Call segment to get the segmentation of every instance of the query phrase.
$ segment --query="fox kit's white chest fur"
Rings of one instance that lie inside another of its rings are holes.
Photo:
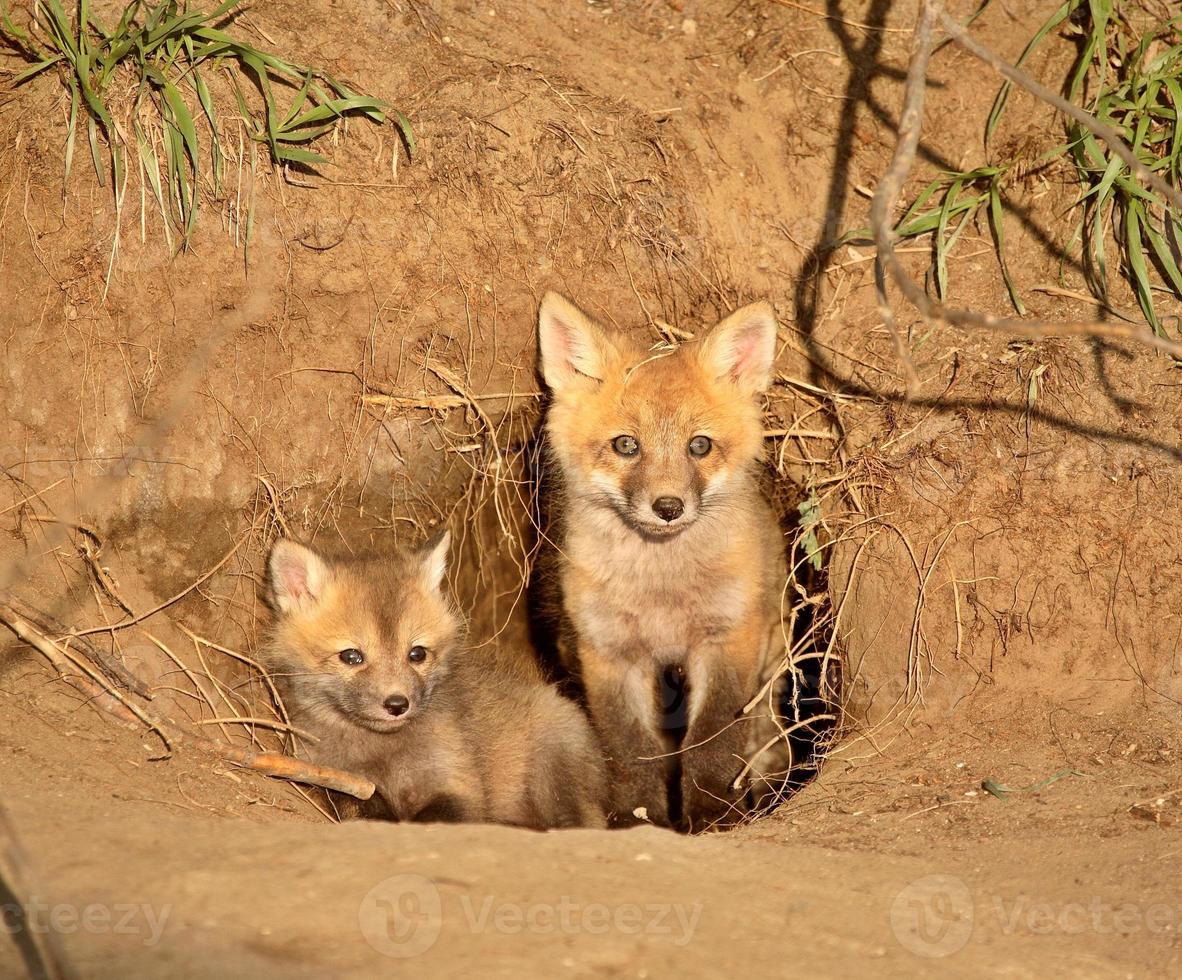
[[[728,633],[763,600],[751,576],[738,576],[731,571],[742,559],[714,527],[696,526],[668,541],[647,541],[622,524],[611,512],[590,512],[574,522],[564,545],[567,559],[565,590],[570,614],[579,633],[594,640],[604,653],[630,660],[646,659],[660,663],[680,662],[692,650]]]

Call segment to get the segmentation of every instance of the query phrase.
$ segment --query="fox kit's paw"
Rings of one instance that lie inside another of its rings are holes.
[[[646,780],[640,783],[626,781],[618,784],[614,796],[614,803],[609,822],[612,827],[623,828],[645,824],[666,827],[671,827],[666,787],[658,780],[650,781]]]
[[[692,833],[732,826],[740,822],[746,816],[745,793],[742,789],[731,789],[731,779],[724,779],[686,769],[682,781],[683,819],[684,828]]]

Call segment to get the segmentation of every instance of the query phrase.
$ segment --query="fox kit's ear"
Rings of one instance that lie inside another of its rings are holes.
[[[724,319],[709,332],[702,344],[701,355],[704,365],[715,377],[728,379],[746,393],[753,394],[766,390],[770,383],[776,348],[777,324],[771,304],[765,302],[758,302],[742,308]]]
[[[308,547],[290,539],[281,539],[273,545],[268,560],[268,576],[272,603],[279,612],[286,614],[301,609],[310,609],[320,600],[329,575],[328,568],[323,559]]]
[[[602,329],[565,297],[551,291],[542,298],[539,313],[539,345],[542,374],[547,385],[556,395],[585,384],[590,380],[599,382],[604,376],[606,355],[611,342]]]
[[[447,569],[451,536],[449,530],[442,530],[430,538],[424,545],[421,551],[424,581],[429,591],[437,591],[441,588]]]

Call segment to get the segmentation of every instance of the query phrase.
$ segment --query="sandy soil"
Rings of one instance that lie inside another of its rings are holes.
[[[461,531],[457,582],[479,635],[523,651],[524,493],[491,476],[498,448],[517,467],[536,414],[532,316],[541,291],[559,287],[606,320],[658,339],[662,323],[693,331],[745,299],[771,297],[786,331],[768,422],[827,432],[786,446],[777,472],[793,493],[826,487],[826,526],[840,540],[829,567],[845,673],[847,722],[819,777],[774,814],[728,834],[689,838],[650,829],[539,835],[500,828],[331,824],[315,796],[189,751],[162,759],[159,739],[116,726],[16,642],[0,644],[0,797],[26,853],[27,905],[80,976],[362,975],[408,969],[439,975],[1173,976],[1182,971],[1178,577],[1179,387],[1170,361],[1130,347],[1077,340],[1031,344],[928,328],[906,315],[924,385],[910,404],[875,306],[868,248],[839,248],[815,275],[821,245],[865,220],[867,196],[891,151],[913,3],[829,3],[829,17],[769,3],[414,4],[313,1],[257,4],[248,21],[276,46],[396,101],[414,121],[420,152],[391,172],[396,136],[353,121],[329,150],[337,166],[304,188],[261,173],[250,251],[235,245],[231,202],[208,197],[193,250],[169,259],[157,215],[125,214],[109,290],[103,299],[115,227],[109,195],[78,162],[63,206],[60,152],[67,103],[52,75],[5,95],[0,108],[0,343],[0,561],[20,561],[15,593],[73,625],[106,626],[126,617],[94,575],[98,566],[137,613],[183,595],[140,625],[95,635],[155,687],[154,710],[194,723],[227,709],[266,701],[258,677],[182,631],[247,654],[258,645],[260,558],[278,530],[379,545],[445,522]],[[1033,314],[1082,319],[1091,304],[1034,290],[1056,279],[1072,189],[1054,172],[1015,187],[1007,230],[1012,266]],[[953,47],[935,56],[919,187],[939,167],[975,164],[994,83]],[[955,303],[1003,313],[1008,302],[985,229],[966,231],[949,266]],[[1044,2],[996,4],[975,30],[1011,57],[1047,13]],[[406,409],[361,402],[362,392],[434,398],[456,394],[433,364],[462,377],[483,408]],[[1018,100],[1003,138],[1052,146],[1060,133],[1052,116]],[[1061,78],[1072,49],[1059,40],[1031,62],[1040,78]],[[131,478],[104,492],[109,463],[138,445]],[[169,437],[144,445],[143,425],[177,416]],[[19,972],[16,948],[0,936],[0,974]],[[905,256],[920,276],[929,257],[920,249]],[[1085,291],[1069,262],[1063,287]]]

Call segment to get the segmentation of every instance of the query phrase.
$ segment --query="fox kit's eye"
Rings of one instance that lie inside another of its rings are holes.
[[[612,444],[614,451],[620,455],[628,457],[636,455],[640,448],[637,439],[628,435],[619,435],[613,439]]]
[[[712,448],[712,440],[708,437],[703,435],[699,435],[692,438],[688,444],[688,450],[691,456],[698,458],[702,458],[709,454]]]
[[[349,648],[339,652],[339,659],[344,663],[351,666],[358,666],[364,663],[365,657],[361,650],[354,648]]]
[[[408,653],[408,660],[414,663],[420,663],[426,660],[427,656],[427,651],[422,645],[416,645],[411,648]]]

